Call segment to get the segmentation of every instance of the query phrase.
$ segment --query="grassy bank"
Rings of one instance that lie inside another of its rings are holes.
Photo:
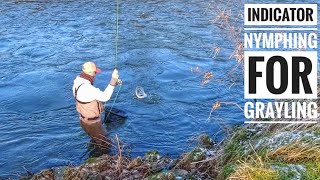
[[[218,144],[213,142],[209,136],[205,135],[198,136],[200,146],[176,159],[172,159],[167,157],[163,157],[156,151],[147,152],[144,157],[137,157],[133,159],[129,159],[122,156],[121,153],[115,156],[104,155],[98,158],[94,158],[88,159],[86,163],[77,167],[65,167],[61,169],[58,174],[56,169],[46,170],[33,176],[32,179],[147,179],[151,180],[164,179],[237,179],[260,180],[285,180],[300,179],[311,180],[320,179],[320,125],[254,125],[248,126],[236,127],[230,135],[222,142]]]
[[[246,180],[320,180],[320,125],[319,124],[263,124],[247,125],[236,127],[226,132],[228,134],[222,142],[214,142],[207,134],[199,135],[197,139],[199,143],[198,147],[187,153],[183,154],[178,159],[173,159],[169,157],[162,157],[157,150],[147,152],[143,157],[127,158],[122,155],[123,145],[117,143],[118,154],[114,156],[104,155],[100,157],[88,159],[86,163],[77,167],[63,167],[46,170],[25,179],[64,179],[68,180],[77,179],[136,179],[158,180],[191,179]],[[256,119],[266,121],[279,119]],[[318,106],[320,106],[319,100],[316,100]]]
[[[273,126],[262,127],[244,127],[238,130],[230,140],[223,146],[223,156],[220,160],[221,165],[219,166],[221,170],[218,179],[264,179],[268,180],[275,179],[283,180],[300,179],[307,179],[309,180],[320,179],[320,153],[320,140],[319,127],[318,125],[308,126],[303,125],[295,126],[271,125]]]

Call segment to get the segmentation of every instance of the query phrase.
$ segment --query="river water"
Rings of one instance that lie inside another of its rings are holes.
[[[128,118],[121,124],[107,126],[109,137],[114,138],[117,134],[130,148],[130,155],[134,156],[143,155],[146,151],[156,149],[163,155],[176,156],[191,149],[197,143],[192,141],[193,137],[206,132],[220,141],[223,137],[221,130],[225,127],[243,123],[244,119],[242,111],[234,105],[223,105],[208,118],[212,106],[216,101],[237,103],[243,106],[243,83],[241,70],[233,70],[236,66],[236,61],[228,58],[233,51],[233,47],[227,33],[210,22],[216,15],[212,7],[231,8],[236,7],[236,11],[242,12],[242,7],[221,1],[212,2],[204,0],[158,0],[152,1],[142,0],[123,0],[120,5],[119,24],[119,54],[118,67],[123,84],[120,90],[115,106],[127,113]],[[0,6],[0,118],[0,177],[18,177],[28,171],[37,172],[45,168],[67,165],[79,165],[91,156],[88,137],[81,129],[71,89],[74,78],[81,72],[81,65],[88,60],[96,62],[103,72],[97,75],[95,85],[102,89],[108,84],[114,64],[116,7],[113,1],[96,0],[34,1],[1,1]],[[198,67],[204,72],[213,72],[214,77],[206,85],[201,85],[203,73],[190,71]],[[149,97],[142,100],[135,97],[134,91],[137,86],[142,86]],[[213,47],[220,47],[221,51],[215,58],[211,57]],[[116,94],[106,105],[110,106]]]

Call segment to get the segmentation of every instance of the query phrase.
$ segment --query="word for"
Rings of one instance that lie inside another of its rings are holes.
[[[284,57],[280,56],[273,56],[267,60],[265,72],[266,84],[267,89],[273,94],[281,94],[285,92],[288,88],[289,82],[288,83],[289,72],[291,76],[291,80],[290,87],[291,85],[292,94],[300,94],[300,79],[302,82],[305,94],[313,94],[308,77],[312,70],[312,64],[311,60],[305,57],[298,56],[296,57],[292,57],[292,69],[289,71],[287,61]],[[264,62],[265,59],[262,55],[257,57],[249,57],[249,94],[255,94],[257,89],[257,78],[262,76],[262,72],[258,72],[256,68],[258,62]],[[274,76],[275,64],[277,62],[280,66],[280,78]],[[275,78],[280,79],[280,83],[279,87],[275,87]],[[304,71],[300,71],[300,66],[304,67]]]
[[[317,98],[317,51],[289,51],[291,52],[283,51],[244,51],[244,81],[245,99],[304,99],[308,98],[312,99]]]

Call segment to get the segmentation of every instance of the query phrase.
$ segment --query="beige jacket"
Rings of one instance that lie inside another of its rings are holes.
[[[96,118],[100,116],[100,114],[103,110],[103,104],[100,102],[104,102],[109,100],[114,90],[114,86],[110,85],[108,85],[104,91],[102,91],[98,88],[94,87],[89,81],[80,77],[77,77],[74,81],[73,90],[73,94],[76,99],[76,106],[77,110],[83,117],[88,118]]]

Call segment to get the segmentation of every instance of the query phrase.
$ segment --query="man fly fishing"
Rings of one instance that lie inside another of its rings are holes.
[[[118,21],[119,17],[119,1],[117,0],[116,28],[115,45],[115,68],[112,75],[110,82],[103,92],[98,88],[94,87],[93,85],[95,78],[95,74],[102,71],[92,62],[87,62],[83,64],[81,74],[74,81],[73,90],[73,94],[75,98],[76,102],[76,108],[79,113],[80,117],[80,124],[83,129],[92,139],[94,143],[100,147],[107,148],[112,143],[106,136],[106,131],[102,124],[100,115],[104,110],[103,104],[100,102],[104,102],[108,101],[113,93],[115,86],[123,83],[119,78],[117,67],[118,57],[118,37],[119,25]],[[111,112],[112,106],[109,112]]]
[[[93,62],[87,62],[83,64],[81,74],[74,79],[73,90],[73,94],[75,98],[76,102],[76,108],[79,114],[80,118],[80,124],[83,129],[92,139],[94,143],[101,147],[106,148],[111,142],[106,136],[106,131],[102,124],[100,115],[104,110],[102,102],[108,101],[113,93],[114,89],[117,84],[121,82],[119,79],[118,69],[114,69],[110,82],[107,86],[103,92],[100,89],[93,86],[95,78],[96,73],[102,72]]]

